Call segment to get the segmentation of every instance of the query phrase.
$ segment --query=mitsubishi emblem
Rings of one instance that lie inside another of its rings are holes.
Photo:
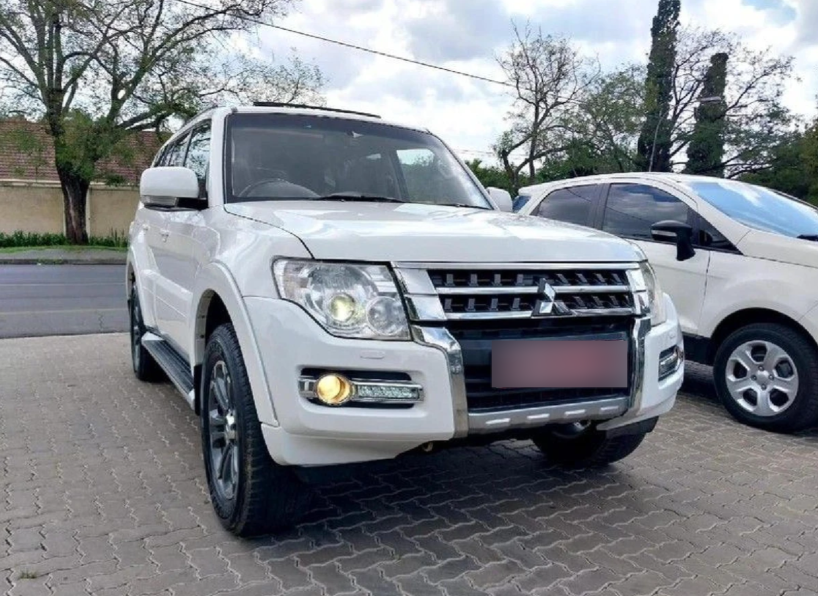
[[[540,283],[538,291],[539,298],[536,303],[532,316],[547,316],[552,314],[555,306],[556,290],[543,279]]]

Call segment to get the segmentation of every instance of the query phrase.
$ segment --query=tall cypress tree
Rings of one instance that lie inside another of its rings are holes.
[[[693,174],[703,174],[724,177],[724,151],[725,103],[724,96],[726,85],[728,54],[718,53],[713,55],[703,83],[701,95],[702,103],[695,109],[695,124],[693,134],[687,151],[688,161],[685,172]]]
[[[652,41],[646,83],[646,118],[638,142],[637,164],[643,171],[670,171],[671,129],[669,118],[672,94],[673,69],[675,65],[677,36],[681,0],[660,0],[657,14],[654,18],[651,31]]]

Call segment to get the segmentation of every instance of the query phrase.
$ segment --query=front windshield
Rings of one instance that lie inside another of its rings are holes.
[[[483,193],[440,140],[428,133],[377,123],[332,117],[284,114],[245,114],[229,116],[226,168],[226,194],[229,202],[276,200],[387,200],[404,202],[491,208]]]
[[[764,231],[792,237],[813,237],[818,235],[818,209],[812,205],[765,188],[735,181],[719,180],[707,181],[697,180],[685,183],[688,187],[710,204],[730,217],[749,227]]]

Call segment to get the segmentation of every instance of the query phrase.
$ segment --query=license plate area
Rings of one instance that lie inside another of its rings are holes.
[[[491,371],[492,387],[498,389],[532,388],[545,389],[576,388],[596,389],[601,388],[619,389],[628,387],[628,342],[624,339],[528,339],[524,340],[500,340],[492,342],[491,357]]]

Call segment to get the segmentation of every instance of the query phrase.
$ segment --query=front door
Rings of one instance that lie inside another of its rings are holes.
[[[690,198],[677,196],[668,189],[662,189],[657,186],[638,183],[617,183],[610,186],[602,217],[601,228],[605,231],[631,240],[643,250],[654,268],[663,290],[670,295],[677,309],[683,333],[697,335],[705,294],[710,251],[697,249],[694,258],[679,262],[676,257],[676,246],[674,242],[659,242],[652,237],[651,226],[659,221],[674,220],[689,224],[695,228],[697,224],[697,206]]]

